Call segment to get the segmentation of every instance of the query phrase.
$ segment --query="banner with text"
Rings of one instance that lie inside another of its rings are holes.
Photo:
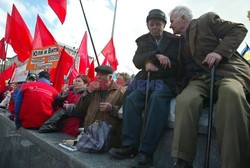
[[[47,69],[56,68],[58,60],[59,60],[60,55],[60,51],[59,46],[55,45],[51,46],[45,47],[44,48],[34,49],[30,58],[27,65],[27,70],[32,70]]]
[[[11,79],[11,83],[16,82],[25,82],[29,72],[30,71],[26,70],[27,64],[25,64],[21,66],[17,68],[16,68],[13,74]]]

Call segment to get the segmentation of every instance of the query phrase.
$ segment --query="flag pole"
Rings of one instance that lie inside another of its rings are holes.
[[[117,1],[119,0],[116,0],[115,4],[114,15],[113,21],[112,32],[111,37],[115,36],[114,35],[115,22],[116,18],[117,5]]]
[[[5,70],[5,66],[7,57],[8,43],[6,43],[6,49],[5,54],[7,55],[5,55],[4,68]]]
[[[74,53],[75,51],[74,56],[75,59],[72,65],[67,74],[65,82],[68,86],[69,81],[69,77],[72,72],[75,65],[75,63],[78,58],[78,53],[77,55],[78,51],[75,50]]]
[[[1,71],[2,73],[5,69],[5,66],[7,57],[8,43],[6,43],[5,56],[5,60],[2,60],[2,64]]]
[[[79,0],[80,2],[81,7],[84,17],[86,24],[90,37],[92,45],[95,55],[98,65],[99,67],[100,64],[98,59],[97,54],[93,41],[91,33],[89,27],[88,23],[84,10],[81,0]]]

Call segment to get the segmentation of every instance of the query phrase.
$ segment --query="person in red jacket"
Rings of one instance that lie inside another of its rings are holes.
[[[20,92],[22,87],[25,82],[26,81],[20,81],[19,83],[18,81],[16,85],[15,83],[15,87],[14,91],[11,94],[11,96],[8,109],[10,112],[10,114],[9,119],[14,120],[15,114],[15,103],[17,94]],[[26,80],[27,84],[29,82],[33,82],[37,80],[37,75],[34,73],[29,73]]]
[[[61,91],[57,98],[58,106],[59,106],[66,109],[70,107],[71,106],[75,106],[75,105],[78,101],[80,97],[86,89],[87,84],[89,83],[89,79],[88,76],[84,75],[78,75],[75,79],[75,81],[71,88],[69,89],[66,88]],[[78,134],[78,129],[80,125],[80,119],[79,117],[69,116],[64,123],[61,131],[65,133],[76,137]]]
[[[22,88],[21,91],[17,95],[15,107],[15,120],[16,128],[22,127],[25,128],[35,129],[40,128],[41,125],[53,115],[54,111],[53,104],[55,99],[58,95],[58,93],[56,89],[50,85],[49,77],[49,73],[46,71],[42,71],[37,75],[39,76],[39,80],[37,82],[33,82],[25,83]]]

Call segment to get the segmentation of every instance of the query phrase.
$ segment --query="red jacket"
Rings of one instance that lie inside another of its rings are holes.
[[[62,131],[63,132],[72,136],[76,137],[78,134],[78,129],[80,125],[80,118],[74,117],[71,117],[67,118],[63,126]],[[68,95],[65,101],[66,101],[71,104],[75,104],[77,103],[79,99],[82,94],[83,91],[77,92],[79,93],[75,93],[72,91],[68,91]]]
[[[79,99],[82,94],[82,92],[78,93],[74,93],[73,91],[68,91],[68,95],[65,101],[66,101],[70,104],[76,104],[77,103]]]
[[[22,124],[22,127],[27,128],[38,128],[43,125],[44,122],[50,118],[53,114],[53,103],[58,94],[57,90],[48,84],[44,82],[30,82],[25,84],[24,84],[21,90],[23,97],[20,113],[19,117]]]

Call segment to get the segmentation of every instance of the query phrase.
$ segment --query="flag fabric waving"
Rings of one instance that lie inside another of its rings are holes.
[[[8,44],[12,43],[10,42],[10,38],[11,24],[11,19],[12,19],[9,13],[7,13],[6,25],[5,32],[5,39],[6,43],[10,43]]]
[[[101,65],[103,65],[101,66],[107,65],[108,62],[107,57],[105,57]]]
[[[22,17],[18,11],[14,4],[13,3],[11,19],[10,32],[10,41],[9,41],[13,49],[17,55],[20,62],[23,62],[29,58],[31,54],[32,48],[32,42],[33,40],[29,30]]]
[[[246,46],[241,53],[241,54],[246,60],[250,61],[250,48],[247,43]]]
[[[16,63],[13,63],[13,64],[0,74],[0,92],[4,91],[6,87],[5,85],[5,81],[11,79],[12,76],[14,71],[15,71],[16,67],[17,67]]]
[[[60,52],[60,48],[56,41],[38,14],[35,30],[34,37],[34,39],[32,45],[32,53],[27,65],[27,69],[29,70],[46,69],[56,68],[58,60],[59,60]]]
[[[56,14],[61,22],[63,24],[65,20],[67,8],[67,0],[48,0],[48,3],[49,5]]]
[[[106,58],[108,62],[115,72],[116,69],[117,71],[118,62],[116,57],[115,48],[113,42],[113,38],[111,38],[109,42],[107,44],[102,51],[102,53],[105,57],[105,60]]]
[[[79,73],[80,74],[85,74],[86,68],[90,67],[89,66],[89,61],[87,49],[87,33],[86,31],[83,37],[82,41],[78,50],[78,53],[80,58]]]
[[[91,64],[90,64],[87,76],[88,76],[91,81],[94,81],[95,79],[95,73],[94,60],[92,60]]]
[[[76,66],[71,67],[73,68],[69,76],[68,84],[69,86],[72,85],[74,80],[79,74],[76,68],[74,67]]]
[[[65,77],[68,73],[74,62],[74,58],[68,54],[65,50],[65,48],[64,48],[61,53],[61,55],[56,68],[55,73],[54,79],[53,81],[53,85],[56,89],[59,93],[60,92],[64,83],[64,75]]]
[[[3,37],[0,42],[0,59],[2,59],[4,61],[6,58],[5,43],[5,38]]]
[[[34,38],[32,45],[32,47],[33,49],[40,48],[48,46],[57,44],[56,40],[54,38],[42,20],[38,14],[37,19],[35,31]]]

